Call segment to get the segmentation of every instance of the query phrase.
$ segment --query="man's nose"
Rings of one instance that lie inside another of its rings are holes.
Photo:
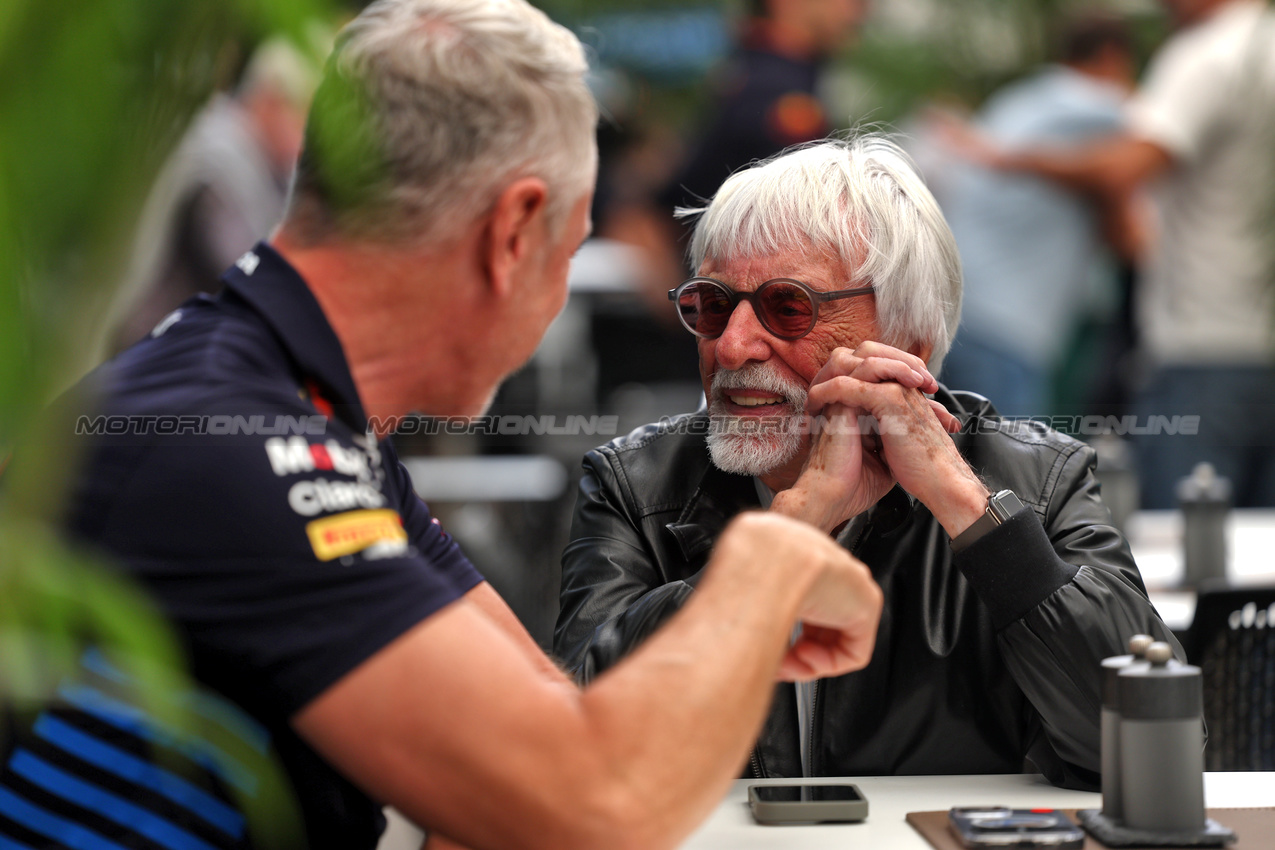
[[[721,335],[715,342],[715,360],[719,367],[735,370],[752,361],[763,361],[769,359],[773,351],[771,344],[773,338],[761,324],[749,302],[741,301],[733,311],[726,327]]]

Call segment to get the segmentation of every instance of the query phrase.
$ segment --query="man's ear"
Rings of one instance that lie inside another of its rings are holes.
[[[933,346],[929,343],[914,343],[907,349],[908,353],[912,354],[928,364],[933,351]]]
[[[482,263],[494,295],[506,295],[511,292],[520,265],[535,254],[546,234],[542,225],[548,190],[544,181],[535,177],[523,177],[508,185],[500,194],[487,220],[482,247]]]

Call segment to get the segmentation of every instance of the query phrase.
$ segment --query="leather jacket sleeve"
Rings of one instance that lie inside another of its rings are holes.
[[[571,541],[564,551],[560,614],[554,636],[554,652],[581,684],[588,682],[626,656],[678,610],[690,594],[702,571],[671,577],[660,566],[619,487],[607,453],[596,450],[586,455],[571,532]]]
[[[1047,476],[1048,490],[1018,495],[1031,506],[954,557],[954,561],[989,610],[1006,667],[1042,720],[1044,734],[1027,756],[1055,784],[1084,787],[1097,784],[1099,771],[1100,663],[1103,658],[1123,653],[1129,636],[1142,632],[1171,644],[1180,659],[1186,655],[1151,605],[1125,539],[1110,523],[1110,515],[1099,499],[1099,484],[1094,476],[1095,454],[1089,447],[1074,443],[1075,451],[1060,457],[1056,476]],[[1026,486],[1008,470],[996,470],[1010,488]]]

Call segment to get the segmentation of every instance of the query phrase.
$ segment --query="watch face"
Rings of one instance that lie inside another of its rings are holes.
[[[989,498],[989,509],[994,515],[998,523],[1002,523],[1023,508],[1023,504],[1012,490],[1007,489],[998,492]]]

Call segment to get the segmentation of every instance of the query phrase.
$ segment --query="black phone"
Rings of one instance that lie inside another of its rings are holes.
[[[1006,807],[991,806],[987,807],[954,807],[949,812],[949,824],[952,831],[966,848],[1050,848],[1054,850],[1072,850],[1083,847],[1084,833],[1065,813],[1052,809],[1013,809]]]
[[[812,784],[750,785],[748,789],[749,803],[754,819],[759,823],[767,824],[813,822],[852,822],[866,820],[868,813],[868,801],[855,784],[841,782]]]

